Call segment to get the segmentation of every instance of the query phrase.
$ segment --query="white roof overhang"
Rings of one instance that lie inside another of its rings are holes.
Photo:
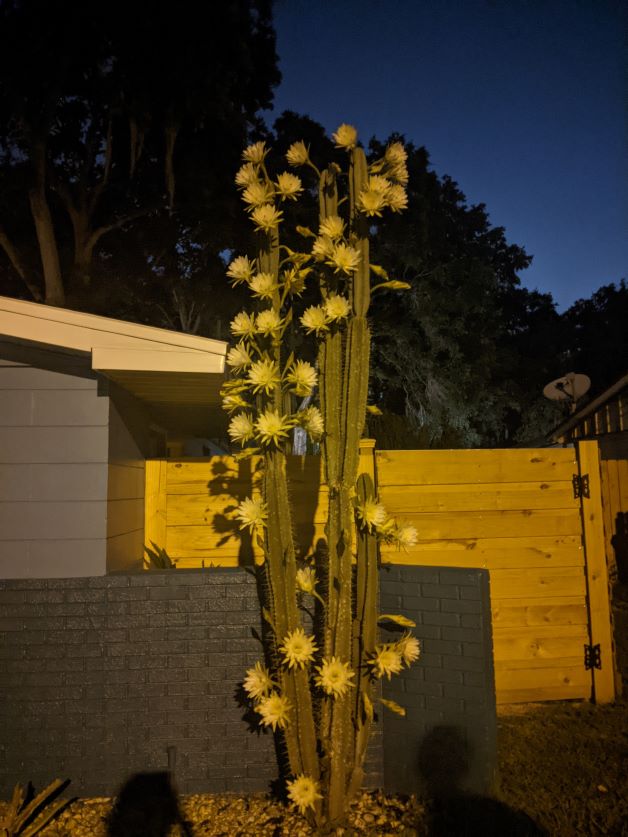
[[[226,342],[135,323],[0,296],[0,335],[15,341],[22,341],[90,359],[92,368],[149,404],[173,407],[180,405],[217,405],[225,368]]]

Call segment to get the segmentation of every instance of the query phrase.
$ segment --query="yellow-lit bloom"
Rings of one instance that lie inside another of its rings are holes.
[[[359,502],[356,507],[357,515],[363,527],[369,530],[374,530],[386,523],[387,516],[386,511],[383,505],[370,498],[366,498],[363,502]]]
[[[249,209],[271,203],[274,196],[274,191],[271,185],[265,182],[254,181],[246,188],[242,195],[243,201],[249,205]]]
[[[293,392],[299,396],[305,396],[310,395],[317,382],[317,373],[314,367],[306,361],[296,361],[292,366],[286,376],[286,380]]]
[[[370,191],[379,192],[385,195],[387,194],[392,185],[388,179],[379,175],[374,175],[369,177],[368,188]]]
[[[228,394],[223,397],[222,404],[224,410],[229,413],[237,409],[250,407],[247,401],[239,394]]]
[[[416,546],[418,539],[418,534],[416,528],[411,525],[404,525],[396,529],[394,533],[394,539],[402,549],[407,549]]]
[[[260,141],[248,146],[244,151],[242,155],[244,160],[253,163],[258,164],[262,162],[268,152],[264,142]]]
[[[274,731],[278,727],[282,729],[288,725],[289,721],[289,713],[292,707],[288,700],[281,694],[273,691],[271,694],[261,700],[255,707],[256,712],[261,716],[261,723],[266,726],[271,726]]]
[[[262,272],[253,276],[249,283],[249,286],[253,294],[261,299],[272,299],[274,293],[277,288],[274,278],[270,273]]]
[[[381,678],[385,675],[390,680],[392,674],[397,674],[402,670],[403,662],[401,655],[394,644],[389,643],[377,645],[374,653],[367,663],[371,666],[373,675],[377,678]]]
[[[296,583],[300,591],[311,594],[314,593],[317,581],[315,570],[309,567],[298,569],[296,575]]]
[[[248,381],[252,385],[254,393],[264,392],[268,395],[273,388],[279,384],[280,380],[278,364],[274,361],[269,359],[263,359],[253,363],[248,372]]]
[[[326,237],[334,241],[343,236],[345,224],[340,216],[332,215],[326,217],[321,223],[319,229],[319,235]]]
[[[350,150],[356,147],[357,141],[357,132],[354,126],[343,123],[338,127],[337,131],[332,134],[332,138],[337,146],[335,147],[344,148]]]
[[[259,231],[270,232],[277,228],[283,216],[281,212],[276,209],[272,204],[264,204],[255,208],[252,213],[251,217],[255,224],[255,229]]]
[[[316,670],[318,673],[315,679],[316,684],[327,694],[340,699],[354,683],[350,682],[356,674],[351,669],[349,664],[342,661],[333,655],[330,659],[324,658],[321,665]]]
[[[250,337],[255,334],[256,329],[255,322],[255,316],[246,312],[239,312],[234,318],[230,325],[230,330],[235,336],[246,337]]]
[[[242,282],[249,281],[253,274],[254,266],[246,256],[239,256],[231,262],[227,270],[227,275],[233,280],[232,283],[234,286]]]
[[[337,243],[333,248],[327,259],[326,263],[334,267],[336,273],[340,272],[348,274],[357,270],[360,262],[360,253],[352,247],[344,243]]]
[[[266,309],[258,314],[256,320],[256,333],[268,336],[274,333],[281,327],[282,322],[278,313],[273,309]]]
[[[350,305],[348,299],[340,295],[335,294],[331,294],[325,299],[324,308],[325,315],[328,321],[338,321],[349,316],[350,312]]]
[[[385,193],[376,190],[369,189],[360,191],[358,198],[357,205],[359,210],[368,216],[380,216],[387,203],[387,197]]]
[[[387,194],[387,201],[388,205],[393,212],[400,212],[406,209],[408,204],[407,194],[404,188],[398,184],[392,184]]]
[[[401,142],[394,142],[387,147],[385,151],[384,158],[386,162],[393,166],[403,164],[405,164],[407,160],[407,153]]]
[[[420,643],[418,639],[407,631],[395,644],[396,645],[396,649],[400,655],[403,662],[408,667],[420,657]]]
[[[283,654],[284,660],[284,664],[289,668],[304,667],[311,662],[317,649],[313,636],[306,635],[303,628],[299,627],[285,636],[283,643],[279,647],[279,651]]]
[[[286,158],[289,164],[296,167],[297,166],[304,165],[309,160],[309,151],[303,141],[297,141],[290,146],[286,154]]]
[[[276,188],[277,192],[281,197],[283,199],[289,199],[296,200],[297,196],[304,190],[300,178],[293,174],[288,172],[284,172],[277,177]]]
[[[236,370],[245,368],[251,364],[252,360],[245,346],[241,343],[231,349],[228,353],[226,361],[227,365]]]
[[[251,414],[247,413],[240,413],[231,419],[228,429],[228,433],[232,441],[241,443],[242,445],[253,437],[254,427]]]
[[[294,425],[293,421],[273,410],[268,409],[259,416],[255,423],[255,428],[256,434],[261,442],[267,446],[274,445],[278,445],[287,437],[289,432]]]
[[[245,679],[243,682],[243,688],[252,699],[258,700],[268,695],[276,685],[271,678],[266,668],[258,661],[254,667],[247,670]]]
[[[257,170],[254,164],[249,161],[241,166],[236,175],[235,180],[237,186],[241,188],[245,188],[258,180]]]
[[[266,504],[261,499],[255,500],[246,497],[238,506],[236,512],[236,516],[240,523],[240,529],[249,528],[251,535],[257,529],[262,529],[266,526],[266,522],[268,515]]]
[[[314,441],[318,441],[322,438],[324,431],[324,422],[323,417],[319,409],[315,405],[304,409],[298,414],[299,422]]]
[[[407,167],[404,163],[389,169],[389,174],[390,178],[395,181],[399,184],[403,186],[407,185],[409,178]]]
[[[294,779],[287,781],[288,796],[295,805],[303,816],[309,808],[315,809],[316,800],[322,799],[322,795],[318,791],[319,787],[317,782],[303,773]]]
[[[330,257],[334,249],[334,242],[328,236],[322,235],[316,238],[312,247],[312,253],[317,260],[321,261]]]
[[[328,330],[326,310],[322,307],[318,306],[309,306],[304,312],[300,319],[300,321],[308,333],[314,332],[318,335]]]

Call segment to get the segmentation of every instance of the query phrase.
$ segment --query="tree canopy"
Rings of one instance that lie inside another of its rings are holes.
[[[304,115],[285,111],[270,130],[261,118],[279,81],[271,0],[226,0],[207,9],[187,4],[175,11],[166,2],[53,4],[40,0],[4,0],[0,5],[0,293],[227,339],[229,321],[242,304],[241,289],[227,287],[224,264],[231,252],[253,252],[251,229],[240,213],[233,178],[246,142],[269,139],[279,156],[268,162],[280,172],[286,166],[281,156],[296,139],[305,139],[313,160],[333,160],[338,154],[321,125]],[[562,417],[540,394],[546,381],[572,370],[589,374],[596,393],[625,372],[628,293],[625,282],[607,285],[560,316],[550,295],[526,289],[519,280],[532,258],[491,222],[485,204],[470,205],[455,180],[432,170],[427,149],[407,143],[409,172],[408,211],[372,221],[380,230],[372,256],[391,277],[411,284],[407,292],[376,291],[370,318],[375,337],[370,399],[385,415],[370,417],[370,431],[383,447],[454,446],[533,444]],[[294,224],[318,228],[314,185],[299,203]],[[367,149],[370,159],[380,156],[386,142],[374,138]],[[297,239],[285,243],[299,250]]]
[[[210,8],[186,3],[174,12],[170,3],[112,3],[53,4],[40,0],[5,0],[0,8],[0,246],[4,251],[2,289],[54,304],[88,307],[126,308],[125,315],[137,318],[143,304],[155,305],[177,280],[190,282],[199,268],[198,254],[208,252],[215,256],[232,241],[236,194],[230,179],[251,126],[272,100],[272,90],[279,80],[270,0],[226,0]]]

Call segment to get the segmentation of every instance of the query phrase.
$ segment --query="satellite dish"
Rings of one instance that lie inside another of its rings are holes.
[[[544,387],[543,392],[544,396],[551,400],[568,402],[572,412],[575,411],[577,401],[588,391],[591,385],[590,379],[587,375],[571,372],[549,383]]]

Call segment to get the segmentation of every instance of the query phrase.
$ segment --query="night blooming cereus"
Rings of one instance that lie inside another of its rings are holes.
[[[262,463],[261,494],[241,500],[235,514],[239,526],[253,538],[266,638],[266,660],[248,669],[242,685],[261,723],[283,737],[291,774],[287,782],[288,799],[316,825],[339,823],[362,780],[364,757],[373,714],[374,682],[402,671],[419,657],[419,642],[408,630],[414,623],[400,615],[377,615],[377,540],[385,540],[407,550],[417,543],[416,531],[389,518],[368,475],[359,473],[359,447],[367,409],[370,345],[367,316],[372,292],[406,290],[408,284],[390,279],[383,268],[369,263],[369,232],[383,212],[400,212],[407,206],[406,152],[400,142],[389,144],[381,158],[368,163],[354,127],[343,123],[332,137],[346,159],[345,171],[335,163],[320,171],[303,141],[292,143],[284,159],[292,170],[285,170],[262,141],[247,147],[235,179],[257,240],[257,253],[235,257],[226,270],[231,284],[247,286],[252,306],[236,315],[230,325],[233,342],[226,359],[232,375],[223,388],[223,405],[229,416],[228,432],[239,459],[256,456]],[[312,451],[320,451],[329,495],[323,561],[297,559],[286,459],[295,427],[306,434]],[[294,207],[304,195],[318,194],[320,206],[313,227],[294,226],[305,245],[296,251],[281,241]],[[319,611],[315,632],[302,617],[303,596],[312,597]],[[405,630],[396,641],[378,642],[379,619]],[[381,701],[387,708],[404,713],[393,701]],[[294,347],[303,347],[299,358]]]

